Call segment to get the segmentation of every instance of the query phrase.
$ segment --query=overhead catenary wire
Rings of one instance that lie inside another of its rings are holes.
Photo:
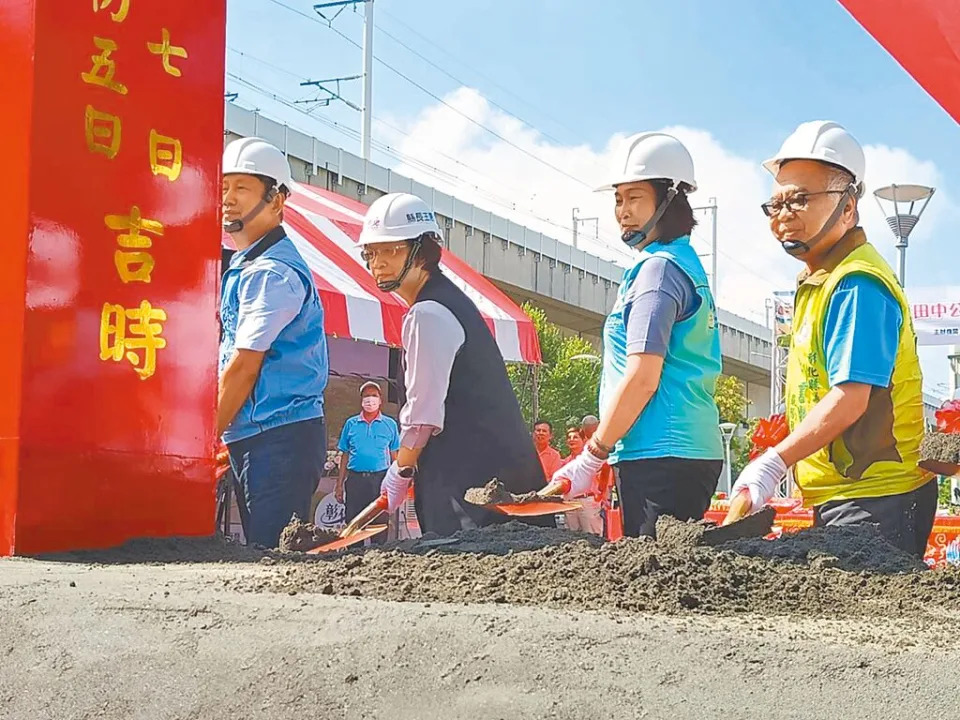
[[[539,163],[585,187],[590,187],[589,183],[569,173],[514,142],[467,114],[401,71],[374,54],[374,60],[398,76],[430,97],[466,120],[502,142]],[[310,15],[288,5],[280,0],[268,0],[272,3],[311,21],[328,28],[347,42],[357,48],[362,50],[362,45],[331,25],[324,22],[317,17]]]
[[[228,71],[227,75],[230,79],[251,90],[296,111],[353,140],[359,139],[359,131],[318,114],[314,114],[297,104],[296,100],[254,82],[235,73]],[[400,151],[390,145],[374,140],[373,145],[379,151],[421,170],[427,174],[452,184],[465,185],[462,178]],[[550,218],[539,215],[532,211],[518,206],[515,202],[493,193],[478,185],[469,185],[470,189],[476,192],[479,196],[488,200],[496,207],[519,213],[523,216],[549,225],[567,233],[573,232],[571,228]],[[614,246],[600,242],[597,246],[623,259],[630,258],[629,254]],[[481,176],[493,180],[474,169],[452,158],[444,156]],[[403,131],[377,118],[373,118],[394,130],[406,135]]]

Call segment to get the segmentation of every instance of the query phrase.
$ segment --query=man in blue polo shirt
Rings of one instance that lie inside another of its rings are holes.
[[[308,519],[311,499],[322,473],[326,450],[323,395],[329,377],[323,310],[310,270],[282,226],[283,206],[293,184],[287,159],[278,148],[258,138],[245,138],[231,142],[224,150],[222,199],[224,230],[232,235],[238,249],[222,276],[220,317],[222,326],[217,431],[227,446],[232,468],[242,487],[248,518],[245,529],[247,543],[276,548],[281,532],[294,513]]]
[[[343,427],[338,447],[345,457],[341,459],[339,476],[335,491],[336,500],[343,502],[346,496],[346,518],[354,518],[380,494],[380,487],[387,470],[395,458],[400,445],[398,426],[395,420],[381,413],[382,398],[380,386],[372,381],[363,384],[360,389],[362,413],[348,419]],[[383,542],[383,536],[376,536],[374,542]]]

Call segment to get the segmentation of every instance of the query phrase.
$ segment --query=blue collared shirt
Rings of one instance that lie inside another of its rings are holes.
[[[388,469],[392,461],[390,453],[398,451],[400,447],[398,425],[394,419],[381,413],[369,423],[360,415],[349,418],[342,429],[338,449],[348,455],[347,469],[356,472],[379,472]]]

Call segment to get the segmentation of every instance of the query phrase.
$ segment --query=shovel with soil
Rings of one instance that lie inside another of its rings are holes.
[[[575,501],[564,501],[562,495],[569,490],[569,481],[563,480],[550,483],[538,492],[530,492],[518,495],[509,492],[499,480],[495,478],[482,487],[468,489],[464,495],[464,501],[513,517],[532,517],[569,512],[580,508],[582,504]]]
[[[383,493],[352,520],[339,534],[339,538],[309,550],[307,554],[319,554],[331,552],[351,546],[379,534],[387,529],[387,524],[370,525],[373,521],[388,509],[387,495]]]

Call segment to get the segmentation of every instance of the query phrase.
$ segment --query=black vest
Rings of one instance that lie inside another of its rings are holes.
[[[541,464],[508,377],[503,358],[489,327],[473,302],[441,272],[435,272],[423,287],[415,302],[434,301],[446,307],[462,326],[466,338],[453,363],[445,406],[444,430],[428,442],[420,458],[420,468],[423,473],[446,475],[471,483],[497,477],[513,492],[524,492],[542,487],[545,482]]]

